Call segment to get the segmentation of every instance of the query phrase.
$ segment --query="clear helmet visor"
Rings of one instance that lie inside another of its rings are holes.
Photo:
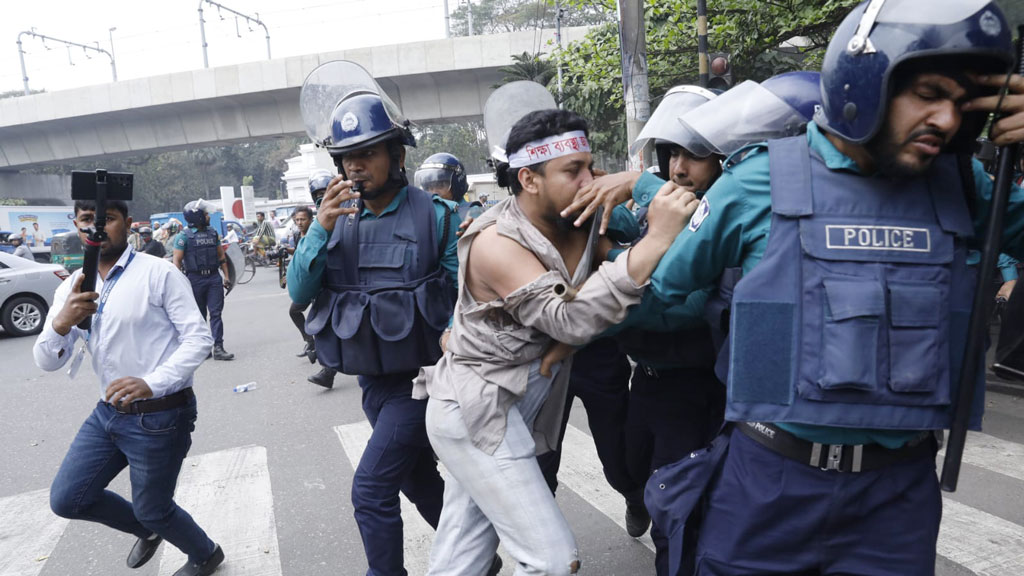
[[[414,181],[415,186],[432,194],[441,194],[450,192],[451,189],[454,172],[446,168],[423,166],[415,172]]]
[[[388,115],[394,125],[403,126],[405,119],[400,110],[365,68],[354,62],[339,60],[325,63],[313,70],[304,81],[300,94],[300,110],[307,135],[316,143],[323,144],[330,138],[332,114],[339,103],[354,94],[372,94],[380,97]]]
[[[713,153],[699,136],[687,127],[680,124],[677,119],[696,108],[701,107],[715,99],[714,93],[697,87],[685,86],[674,88],[667,93],[650,117],[629,150],[631,154],[637,154],[648,141],[657,140],[668,141],[684,148],[694,156],[701,159]]]
[[[679,118],[677,123],[701,139],[709,149],[720,155],[728,156],[743,146],[769,139],[799,134],[806,126],[807,120],[799,112],[777,96],[754,81],[747,80],[700,107],[685,114]]]
[[[507,162],[507,154],[505,147],[511,128],[527,114],[538,110],[555,109],[557,105],[551,93],[539,83],[524,80],[503,85],[492,93],[485,103],[483,116],[485,129],[487,136],[489,155],[498,161]]]
[[[967,19],[992,3],[992,0],[884,0],[875,22],[893,23],[897,24],[904,23],[920,25],[950,25]]]

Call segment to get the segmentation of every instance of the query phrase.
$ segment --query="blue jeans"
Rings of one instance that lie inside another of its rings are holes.
[[[223,331],[222,312],[224,304],[224,292],[223,281],[219,272],[215,271],[209,275],[205,276],[195,274],[188,277],[192,286],[194,296],[203,318],[207,319],[207,310],[209,310],[209,322],[215,345],[223,346]]]
[[[413,372],[375,377],[358,376],[363,393],[362,404],[364,413],[374,429],[354,475],[351,493],[355,517],[362,539],[369,567],[368,574],[374,576],[405,576],[403,551],[404,545],[399,493],[403,493],[432,527],[437,528],[443,502],[444,486],[427,435],[424,421],[427,402],[411,398]]]
[[[174,502],[173,496],[181,465],[191,445],[191,435],[197,415],[194,398],[190,404],[179,408],[139,415],[120,414],[109,404],[100,402],[79,430],[51,486],[50,503],[54,513],[64,518],[94,521],[141,538],[156,533],[188,555],[190,561],[201,563],[213,554],[215,545],[191,517]],[[132,502],[105,488],[128,465],[132,494]]]

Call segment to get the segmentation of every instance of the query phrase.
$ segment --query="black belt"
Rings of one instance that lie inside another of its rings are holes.
[[[189,403],[195,396],[191,387],[187,387],[175,393],[158,398],[134,401],[126,406],[122,405],[110,405],[118,412],[122,414],[141,414],[162,411],[180,407]]]
[[[880,469],[899,462],[930,456],[934,458],[935,450],[934,435],[930,432],[923,432],[905,445],[896,449],[888,449],[878,444],[858,445],[833,445],[816,443],[804,440],[772,424],[757,422],[736,423],[737,430],[763,446],[787,458],[825,470],[833,470],[841,472],[859,472]]]
[[[208,276],[212,274],[218,270],[216,269],[212,269],[208,270],[202,270],[190,271],[185,274],[189,276],[193,275]]]

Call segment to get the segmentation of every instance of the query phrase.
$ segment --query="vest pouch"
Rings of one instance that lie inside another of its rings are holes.
[[[847,389],[862,390],[876,390],[879,354],[879,335],[885,311],[885,300],[881,284],[873,280],[827,278],[823,280],[827,304],[822,330],[822,369],[818,385],[825,390]]]
[[[339,293],[332,317],[332,332],[338,339],[332,352],[337,349],[340,359],[338,369],[347,375],[379,375],[383,372],[378,360],[378,341],[368,320],[371,296],[363,292],[348,292]]]
[[[361,243],[358,259],[359,274],[362,282],[366,278],[372,278],[372,284],[378,285],[391,283],[400,284],[407,282],[402,268],[406,265],[405,256],[408,244],[404,243]]]
[[[943,342],[947,341],[944,307],[943,291],[938,286],[919,282],[902,282],[890,281],[888,286],[890,302],[889,353],[890,363],[889,387],[895,393],[933,393],[938,389],[940,370],[948,364],[948,353],[944,352]]]

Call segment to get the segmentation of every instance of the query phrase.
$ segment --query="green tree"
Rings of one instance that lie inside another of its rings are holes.
[[[708,35],[710,51],[730,52],[734,83],[749,79],[759,81],[783,71],[818,68],[830,36],[841,20],[859,0],[779,0],[751,2],[747,0],[716,0],[708,3]],[[565,107],[584,115],[592,125],[592,140],[602,159],[625,158],[626,134],[618,32],[615,23],[594,28],[584,40],[565,47],[562,54]],[[694,0],[654,0],[645,3],[645,16],[648,72],[652,109],[670,87],[680,84],[696,84],[698,80],[696,9]],[[606,13],[615,14],[614,0],[565,0],[569,6],[600,6]],[[799,47],[783,47],[785,41],[802,37]],[[609,165],[621,165],[621,159]]]
[[[452,36],[468,36],[468,13],[472,10],[474,34],[491,34],[533,29],[553,29],[556,25],[556,0],[480,0],[468,5],[462,3],[451,13],[450,28]],[[571,7],[566,6],[563,13],[562,26],[578,26],[599,24],[614,21],[614,13],[609,13],[605,10],[602,2],[581,2]]]
[[[0,198],[0,206],[23,206],[27,205],[27,201],[23,199],[19,198]]]
[[[419,125],[414,127],[417,144],[415,148],[407,149],[406,164],[407,171],[411,175],[426,158],[434,154],[444,152],[452,154],[458,158],[468,174],[482,173],[490,170],[485,163],[488,156],[485,132],[481,121],[468,121],[459,123]]]
[[[542,54],[531,54],[527,52],[512,56],[514,63],[498,69],[504,75],[501,83],[492,87],[496,88],[511,82],[524,80],[533,81],[546,86],[556,74],[556,66],[552,61],[541,59]]]

